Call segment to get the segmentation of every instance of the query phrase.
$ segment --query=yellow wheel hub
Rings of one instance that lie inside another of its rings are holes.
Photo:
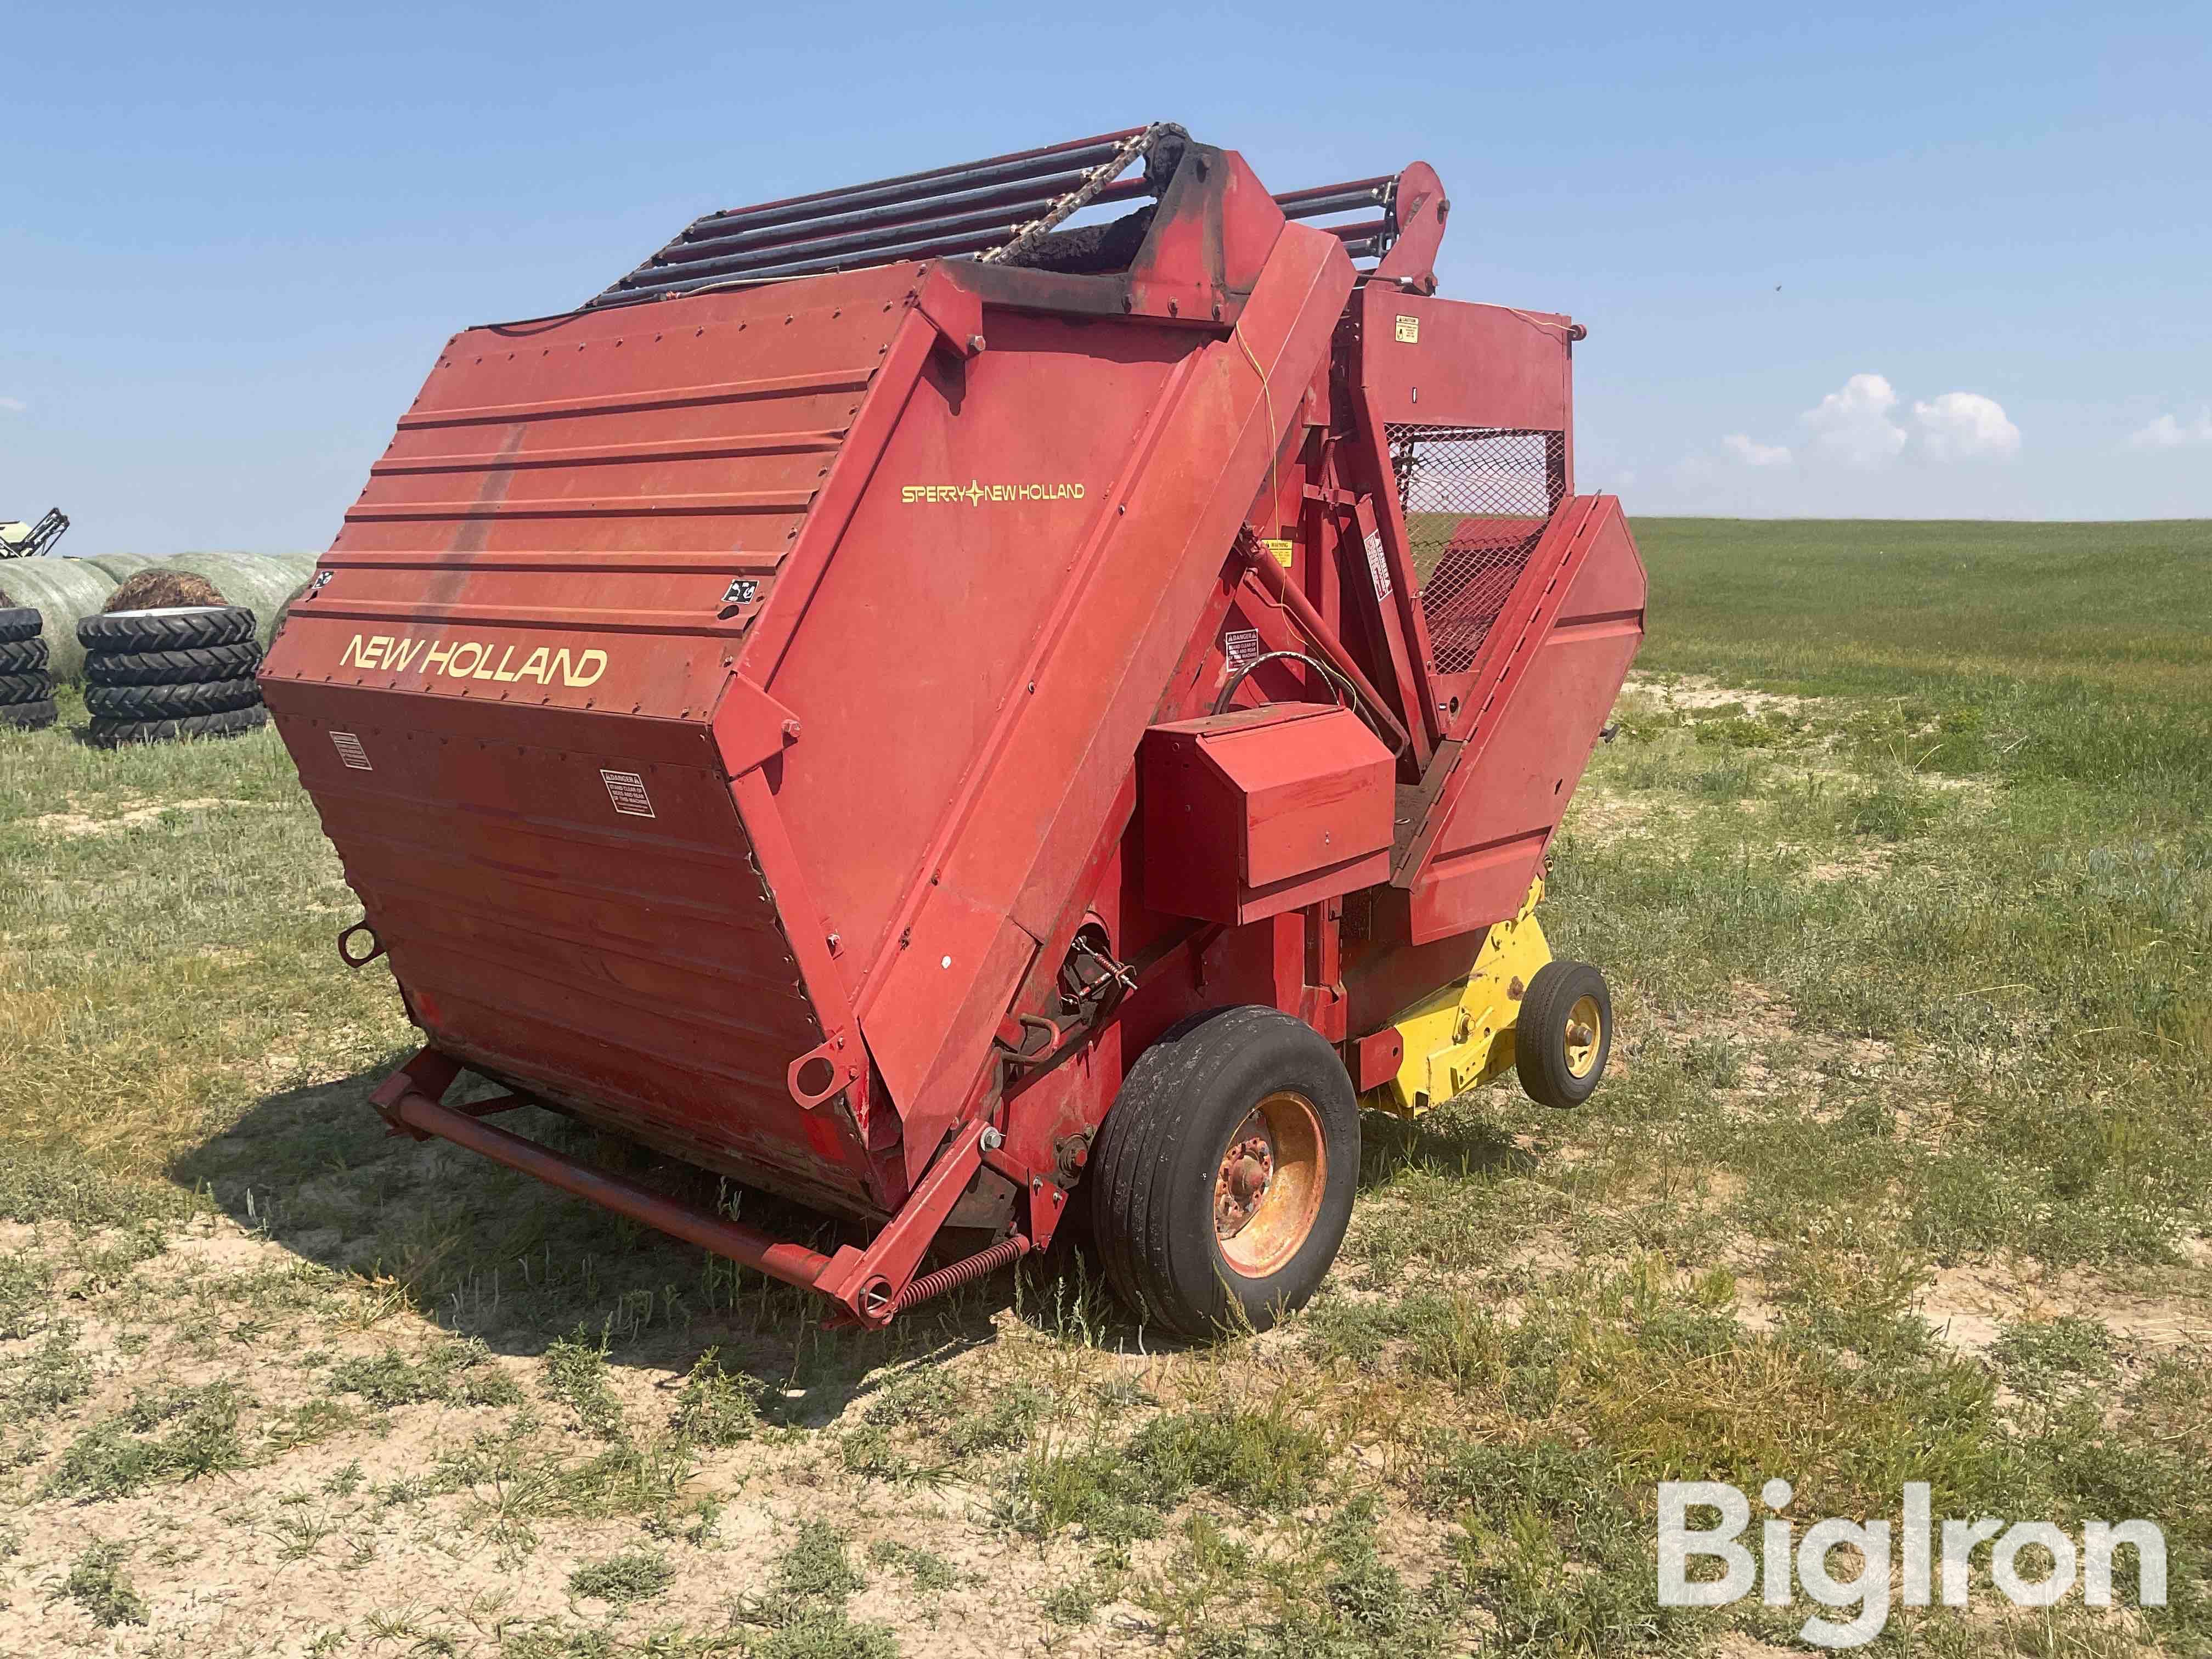
[[[1602,1034],[1602,1016],[1595,997],[1586,995],[1577,1000],[1568,1014],[1564,1036],[1565,1061],[1569,1073],[1577,1079],[1588,1076],[1597,1061]]]

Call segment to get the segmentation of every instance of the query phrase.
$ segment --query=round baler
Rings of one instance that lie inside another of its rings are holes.
[[[575,313],[462,332],[447,344],[264,666],[264,696],[365,910],[340,951],[390,964],[423,1046],[373,1097],[396,1131],[444,1138],[827,1297],[869,1325],[1047,1243],[1081,1188],[1110,1281],[1150,1323],[1187,1334],[1266,1326],[1313,1292],[1339,1246],[1356,1185],[1361,1108],[1416,1114],[1509,1070],[1547,1104],[1571,1107],[1597,1085],[1613,1033],[1603,975],[1552,957],[1536,915],[1548,848],[1642,636],[1645,580],[1617,500],[1573,488],[1569,318],[1437,297],[1433,263],[1450,204],[1430,167],[1273,196],[1237,155],[1162,125],[705,217]],[[493,1121],[532,1103],[866,1224],[827,1251],[688,1205]],[[465,1073],[497,1087],[447,1104]]]

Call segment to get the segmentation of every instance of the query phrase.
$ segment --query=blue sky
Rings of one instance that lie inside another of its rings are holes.
[[[2041,518],[2212,516],[2212,7],[2196,5],[1863,7],[1213,8],[1030,15],[995,7],[339,7],[51,6],[11,9],[11,118],[0,143],[0,515],[73,514],[70,550],[323,547],[447,336],[469,323],[562,310],[594,292],[696,213],[1164,118],[1244,155],[1276,190],[1433,161],[1455,206],[1441,268],[1446,294],[1571,312],[1592,331],[1577,357],[1582,486],[1619,489],[1632,511]]]

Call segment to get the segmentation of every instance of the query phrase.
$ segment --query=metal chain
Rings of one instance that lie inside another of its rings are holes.
[[[978,264],[1000,262],[1024,252],[1093,199],[1098,191],[1124,172],[1136,160],[1146,155],[1159,137],[1175,130],[1171,123],[1154,123],[1130,139],[1113,155],[1088,172],[1081,184],[1061,198],[1042,216],[1018,228],[1011,241],[976,257]]]

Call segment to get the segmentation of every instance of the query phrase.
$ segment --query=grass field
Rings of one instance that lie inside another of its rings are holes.
[[[386,1139],[362,1097],[409,1042],[387,976],[339,969],[330,941],[357,912],[275,738],[104,755],[57,732],[0,739],[0,1654],[861,1656],[1158,1651],[1218,1659],[1467,1653],[1749,1653],[1791,1646],[1808,1607],[1662,1608],[1654,1597],[1653,1510],[1662,1479],[1790,1480],[1792,1516],[1894,1516],[1905,1480],[1929,1480],[1937,1516],[2159,1521],[2172,1552],[2166,1610],[2014,1609],[1985,1586],[1966,1609],[1897,1609],[1883,1651],[2052,1656],[2212,1651],[2212,525],[2030,526],[1654,520],[1637,526],[1655,580],[1648,649],[1557,849],[1547,921],[1560,951],[1603,964],[1617,988],[1617,1073],[1579,1114],[1548,1115],[1501,1083],[1407,1128],[1370,1118],[1360,1208],[1341,1264],[1307,1316],[1265,1337],[1183,1351],[1130,1328],[1077,1263],[986,1283],[878,1335],[823,1331],[812,1304],[453,1151]]]

